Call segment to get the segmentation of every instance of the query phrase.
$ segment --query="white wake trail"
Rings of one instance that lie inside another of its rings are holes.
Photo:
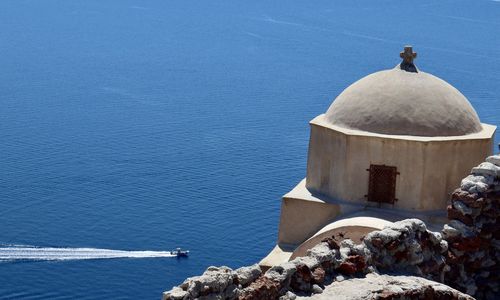
[[[0,247],[0,261],[32,260],[35,261],[53,261],[76,260],[102,259],[125,258],[150,258],[173,257],[177,257],[169,251],[133,251],[117,250],[88,248],[67,248],[45,247],[33,247],[25,246],[19,247],[15,247]]]

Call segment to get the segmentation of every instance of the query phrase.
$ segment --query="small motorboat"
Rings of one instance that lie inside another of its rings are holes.
[[[173,255],[176,255],[178,257],[188,257],[189,253],[189,250],[182,250],[181,248],[177,248],[169,252]]]

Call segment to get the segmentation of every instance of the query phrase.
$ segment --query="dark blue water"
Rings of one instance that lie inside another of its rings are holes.
[[[423,70],[443,78],[461,90],[474,105],[483,122],[500,125],[500,2],[475,0],[425,1],[232,1],[46,0],[42,1],[2,0],[0,4],[0,245],[17,245],[163,251],[179,246],[192,250],[190,259],[158,258],[133,258],[57,261],[0,261],[0,299],[159,299],[161,292],[202,271],[209,265],[227,265],[234,267],[255,263],[271,250],[276,238],[281,196],[305,176],[309,120],[327,109],[332,99],[348,85],[366,74],[397,65],[403,44],[411,43],[419,54],[416,64]]]

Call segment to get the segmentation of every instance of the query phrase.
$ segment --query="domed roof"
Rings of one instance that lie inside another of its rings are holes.
[[[482,128],[478,115],[468,100],[455,88],[440,78],[418,70],[413,64],[411,59],[409,64],[406,59],[392,70],[386,70],[374,73],[359,80],[344,90],[335,100],[329,108],[325,116],[327,121],[331,124],[346,128],[384,134],[422,136],[459,136],[479,132]]]

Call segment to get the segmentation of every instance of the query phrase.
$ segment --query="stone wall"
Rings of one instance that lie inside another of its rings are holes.
[[[500,298],[500,195],[500,155],[488,157],[485,162],[472,169],[471,174],[462,180],[461,187],[452,194],[452,201],[448,208],[448,217],[451,221],[443,227],[443,234],[448,243],[448,250],[446,256],[447,263],[450,267],[450,271],[445,276],[445,283],[480,299],[487,299]]]
[[[408,299],[419,299],[423,300],[440,299],[473,299],[473,298],[450,288],[444,284],[422,278],[422,277],[403,275],[392,275],[369,273],[366,277],[334,282],[326,287],[323,293],[313,295],[309,297],[297,297],[298,300],[356,300],[385,300]]]
[[[295,299],[297,295],[306,296],[322,293],[325,287],[334,282],[338,282],[357,277],[363,278],[369,273],[376,273],[389,271],[424,277],[434,280],[441,278],[446,270],[444,254],[448,251],[447,242],[443,240],[440,233],[428,231],[424,223],[416,218],[397,222],[381,231],[372,232],[366,236],[361,244],[356,245],[350,240],[337,241],[334,237],[326,239],[308,251],[306,256],[273,267],[262,275],[259,265],[232,270],[226,267],[210,267],[200,276],[189,278],[176,288],[164,293],[163,299],[181,300],[192,299],[228,299],[251,300],[274,299]],[[408,292],[414,297],[397,298],[395,294],[384,293],[379,299],[423,299],[432,292],[436,299],[473,299],[450,288],[441,296],[438,292],[434,293],[425,286]],[[396,294],[400,297],[404,294]]]
[[[183,299],[237,299],[241,293],[241,289],[253,284],[260,279],[262,272],[258,265],[248,266],[233,270],[227,267],[210,267],[200,276],[192,277],[185,280],[182,284],[163,294],[163,299],[174,299],[178,300]]]
[[[375,231],[366,235],[361,244],[356,245],[350,240],[340,240],[335,237],[327,238],[307,252],[306,256],[272,267],[263,275],[258,265],[233,270],[226,267],[209,267],[203,275],[189,278],[179,286],[163,294],[163,300],[212,299],[229,299],[250,300],[273,299],[295,299],[297,295],[308,296],[322,293],[325,287],[334,282],[340,282],[354,277],[363,278],[369,273],[381,273],[413,275],[444,283],[479,299],[500,299],[499,259],[500,255],[499,209],[500,193],[500,155],[489,157],[486,162],[472,169],[472,174],[463,180],[460,188],[453,193],[451,205],[447,208],[450,222],[444,226],[442,232],[430,232],[424,223],[417,219],[410,219],[397,222],[379,231]],[[402,293],[381,293],[376,299],[474,299],[452,288],[436,291],[424,286]]]

